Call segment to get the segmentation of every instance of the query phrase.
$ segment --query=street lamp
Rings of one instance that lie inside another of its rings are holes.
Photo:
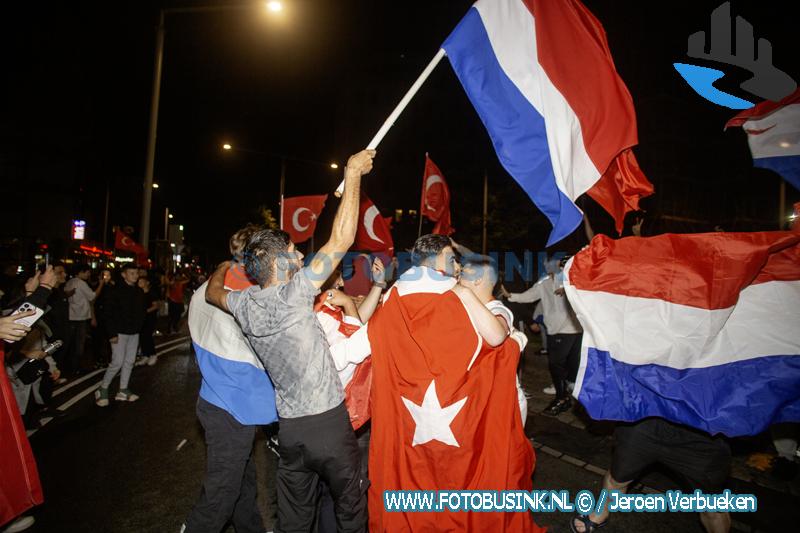
[[[157,189],[159,188],[159,184],[157,183],[153,183],[152,186],[153,189]]]
[[[166,8],[160,10],[156,38],[154,69],[146,160],[146,164],[143,190],[142,215],[140,230],[141,234],[140,239],[143,245],[147,247],[149,242],[152,196],[153,182],[156,142],[157,127],[159,111],[161,82],[163,66],[165,26],[165,15],[172,14],[206,13],[250,9],[248,4],[240,5],[220,5]],[[282,3],[276,0],[272,0],[266,3],[267,10],[273,14],[282,11],[283,7]]]
[[[225,150],[231,150],[232,148],[232,146],[230,144],[226,143],[222,145],[222,148]]]
[[[331,163],[330,166],[331,169],[338,169],[339,167],[339,165],[338,164],[334,162],[335,163]]]

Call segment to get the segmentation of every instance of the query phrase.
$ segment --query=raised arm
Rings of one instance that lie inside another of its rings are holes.
[[[371,171],[376,150],[364,150],[349,158],[345,171],[345,189],[333,223],[331,236],[327,243],[318,251],[310,261],[309,268],[314,275],[308,276],[312,284],[318,288],[322,287],[330,274],[341,261],[344,255],[354,242],[358,221],[360,198],[360,185],[361,177]]]
[[[230,262],[227,261],[220,264],[209,280],[206,290],[206,301],[211,304],[216,306],[225,311],[230,312],[227,303],[227,295],[230,291],[224,287],[224,283],[225,275],[230,266]]]

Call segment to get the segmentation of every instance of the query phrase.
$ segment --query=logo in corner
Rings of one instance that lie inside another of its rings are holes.
[[[730,2],[725,2],[711,13],[710,49],[706,54],[706,31],[699,31],[689,36],[687,55],[691,58],[708,60],[727,65],[739,67],[753,73],[752,77],[739,85],[741,89],[758,97],[773,101],[778,101],[792,93],[797,87],[795,80],[772,64],[772,44],[762,37],[755,41],[752,25],[742,17],[737,16],[733,25],[731,19]],[[718,105],[739,110],[754,107],[754,103],[718,89],[712,84],[727,74],[717,69],[682,63],[674,63],[675,69],[700,96]],[[732,37],[735,42],[735,53],[732,48]]]

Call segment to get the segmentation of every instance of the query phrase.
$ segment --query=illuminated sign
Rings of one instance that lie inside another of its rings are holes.
[[[72,226],[72,238],[75,240],[83,240],[85,237],[85,230],[86,222],[83,220],[74,220]]]

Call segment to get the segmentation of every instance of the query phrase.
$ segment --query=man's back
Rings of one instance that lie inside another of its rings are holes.
[[[207,283],[203,283],[194,294],[189,307],[188,324],[202,378],[200,396],[208,402],[227,411],[239,422],[246,425],[267,424],[277,420],[274,389],[263,367],[243,336],[241,331],[232,316],[205,301]]]
[[[228,307],[239,323],[245,335],[269,374],[275,387],[277,408],[281,418],[294,418],[322,413],[331,409],[342,403],[344,399],[343,389],[330,354],[328,345],[313,309],[314,299],[319,292],[308,279],[305,269],[300,269],[287,284],[270,286],[263,289],[256,286],[243,291],[235,291],[228,294]]]

